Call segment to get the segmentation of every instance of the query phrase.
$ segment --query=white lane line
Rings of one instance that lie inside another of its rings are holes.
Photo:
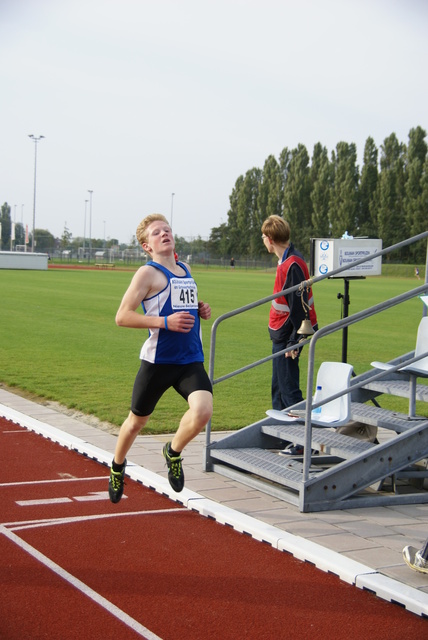
[[[101,480],[108,480],[108,475],[103,475],[105,476],[83,477],[75,478],[71,477],[56,479],[23,481],[17,482],[0,483],[0,487],[12,487],[19,486],[32,485],[36,486],[40,484],[48,484],[76,482],[88,481]]]
[[[109,491],[100,491],[98,492],[90,492],[86,495],[78,496],[72,496],[74,501],[82,502],[95,501],[105,500],[105,501],[109,500]],[[127,499],[127,495],[123,495],[121,500]]]
[[[172,513],[189,513],[188,509],[180,508],[172,508],[168,509],[148,510],[143,511],[127,512],[103,514],[96,514],[84,516],[76,516],[20,521],[1,523],[0,527],[5,527],[12,531],[57,525],[80,522],[84,522],[92,520],[105,519],[121,517],[152,515]]]
[[[14,501],[19,506],[41,506],[55,504],[59,504],[68,503],[72,502],[72,499],[67,497],[57,497],[59,498],[36,499],[28,500]]]
[[[31,433],[31,432],[27,430],[23,430],[22,428],[18,430],[6,430],[1,432],[1,434],[7,434],[14,433],[12,434],[25,433]]]
[[[100,491],[98,492],[90,492],[86,495],[67,497],[45,498],[22,500],[15,501],[15,504],[22,507],[35,506],[43,506],[56,504],[69,503],[75,501],[79,502],[100,501],[109,501],[109,491]],[[122,500],[127,499],[127,495],[123,495]]]
[[[95,591],[87,585],[71,574],[12,532],[1,526],[0,531],[3,535],[44,565],[53,572],[96,603],[109,613],[132,629],[146,640],[162,640],[161,638],[142,625],[115,605]]]

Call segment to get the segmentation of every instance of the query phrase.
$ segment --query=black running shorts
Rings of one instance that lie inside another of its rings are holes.
[[[140,368],[135,379],[132,396],[131,411],[138,416],[147,416],[152,414],[157,403],[163,394],[172,387],[186,400],[193,391],[204,390],[212,393],[212,386],[202,362],[197,362],[184,365],[155,364],[142,360]]]

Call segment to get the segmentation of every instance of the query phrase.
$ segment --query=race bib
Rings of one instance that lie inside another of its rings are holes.
[[[179,311],[193,309],[197,309],[198,307],[197,287],[195,281],[191,278],[171,278],[170,282],[171,288],[171,303],[173,311]]]

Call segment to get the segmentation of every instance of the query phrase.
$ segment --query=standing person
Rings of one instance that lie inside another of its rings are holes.
[[[303,294],[309,307],[309,319],[313,328],[317,330],[317,320],[311,288],[304,293],[298,290],[290,294],[275,298],[272,302],[269,318],[269,332],[272,342],[272,353],[276,353],[288,347],[296,345],[295,349],[286,353],[284,358],[280,356],[273,359],[272,385],[272,408],[282,410],[304,399],[300,388],[299,371],[299,358],[301,349],[298,345],[300,337],[297,332],[306,316],[301,297]],[[290,225],[281,217],[273,214],[264,221],[261,229],[263,242],[268,252],[279,257],[273,294],[309,279],[309,274],[307,266],[302,255],[290,241]]]
[[[168,388],[173,387],[188,403],[188,407],[172,440],[162,448],[168,469],[168,480],[175,491],[180,492],[184,485],[181,453],[184,448],[204,427],[211,417],[213,404],[211,383],[203,365],[204,357],[201,339],[200,319],[210,319],[212,310],[208,304],[198,300],[197,286],[190,273],[189,266],[175,259],[173,233],[165,217],[160,214],[151,214],[142,220],[137,228],[136,235],[139,243],[151,259],[136,272],[122,300],[116,315],[116,325],[149,330],[149,336],[143,345],[140,353],[141,365],[134,382],[130,412],[120,430],[112,463],[109,484],[109,495],[112,502],[117,503],[122,497],[127,454],[139,432],[145,427],[158,401]],[[137,310],[141,303],[144,315]]]
[[[428,537],[424,543],[421,549],[417,550],[416,548],[409,545],[405,547],[402,552],[404,560],[409,567],[419,572],[428,574]]]

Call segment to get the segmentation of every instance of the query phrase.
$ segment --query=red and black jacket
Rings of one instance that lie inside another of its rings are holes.
[[[301,299],[302,292],[298,290],[293,293],[278,297],[272,301],[269,318],[269,333],[273,342],[284,343],[284,348],[298,343],[301,337],[297,332],[306,316]],[[301,253],[290,244],[277,268],[274,289],[274,293],[287,289],[309,279],[309,272],[305,261]],[[311,287],[304,292],[305,300],[309,306],[309,319],[313,328],[317,330],[317,318],[314,306],[314,302]]]

